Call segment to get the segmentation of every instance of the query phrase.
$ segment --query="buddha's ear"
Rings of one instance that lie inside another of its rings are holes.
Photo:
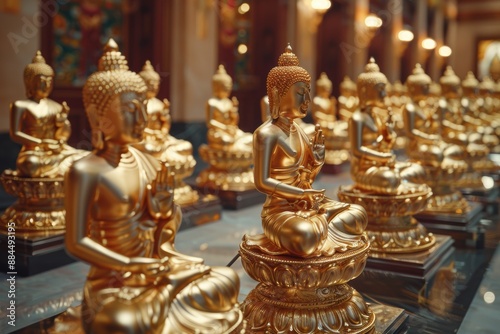
[[[277,119],[279,116],[279,111],[280,99],[279,92],[276,86],[273,86],[272,89],[271,94],[272,92],[272,99],[269,100],[272,101],[272,104],[270,105],[271,109],[271,111],[270,109],[272,119]]]
[[[94,103],[90,103],[92,104],[87,105],[85,109],[86,109],[87,117],[91,128],[97,130],[99,127],[99,120],[98,111],[96,106]]]

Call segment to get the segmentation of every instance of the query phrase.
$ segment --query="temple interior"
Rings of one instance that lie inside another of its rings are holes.
[[[120,277],[112,286],[113,298],[120,300],[127,282],[130,294],[151,294],[133,305],[136,315],[156,310],[152,321],[129,326],[131,332],[202,333],[349,333],[351,329],[358,333],[497,333],[500,299],[500,0],[0,0],[0,36],[4,36],[0,58],[0,214],[1,281],[16,278],[0,290],[0,333],[107,333],[95,320],[74,320],[67,310],[83,306],[86,311],[107,310],[100,283]],[[131,279],[121,266],[140,257],[176,261],[157,267],[137,263]],[[173,194],[168,211],[153,212],[151,198],[165,190]],[[127,130],[127,118],[110,113],[117,94],[122,109],[142,110]],[[86,184],[105,161],[115,173],[102,183]],[[179,273],[180,286],[147,276],[164,270]],[[128,163],[140,170],[137,183],[149,187],[135,191],[136,174],[118,169]],[[156,231],[136,217],[140,210],[165,231]],[[215,287],[200,297],[188,295],[207,282]],[[55,121],[54,129],[41,123],[44,107]],[[122,149],[120,160],[112,161],[109,141]],[[326,275],[345,275],[330,285],[324,283]],[[343,274],[327,272],[323,263],[343,269]],[[124,231],[129,221],[142,226]],[[108,229],[103,222],[125,224]],[[309,276],[297,269],[307,265]],[[351,306],[340,305],[348,297]],[[198,300],[194,307],[185,300]]]

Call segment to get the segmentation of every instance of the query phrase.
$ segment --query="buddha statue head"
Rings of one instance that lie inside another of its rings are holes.
[[[271,69],[268,75],[266,85],[272,119],[277,119],[281,112],[286,112],[292,109],[300,111],[299,117],[304,117],[307,112],[307,106],[310,99],[309,93],[310,89],[310,75],[305,69],[299,66],[299,61],[296,55],[292,52],[292,48],[289,44],[281,55],[278,60],[278,66]]]
[[[224,65],[220,64],[216,72],[212,78],[212,84],[213,92],[214,96],[221,99],[224,98],[228,98],[232,90],[233,82],[231,76],[228,75],[225,69]]]
[[[345,97],[356,96],[357,94],[357,89],[356,84],[348,75],[344,76],[343,80],[340,84],[340,95]]]
[[[466,76],[464,80],[462,80],[462,92],[464,96],[471,97],[475,96],[478,92],[479,84],[479,82],[472,71],[468,71]]]
[[[330,80],[325,72],[322,72],[319,78],[316,82],[316,94],[321,97],[326,98],[330,97],[330,96],[332,92],[332,81]]]
[[[388,81],[385,75],[380,72],[380,68],[375,62],[374,58],[370,58],[369,62],[365,67],[365,71],[358,76],[357,83],[357,89],[360,107],[362,109],[369,106],[385,107],[386,92],[385,88]]]
[[[155,71],[149,60],[147,61],[146,61],[143,67],[141,72],[139,72],[139,74],[146,84],[147,88],[147,97],[148,99],[153,98],[158,94],[160,82],[160,78],[159,74]]]
[[[479,84],[478,86],[480,95],[484,97],[490,96],[495,90],[495,82],[488,76],[487,76],[483,78],[483,79]]]
[[[443,75],[440,79],[441,91],[442,96],[446,98],[458,98],[460,93],[460,84],[461,86],[460,78],[456,75],[451,66],[447,66],[445,71]]]
[[[392,88],[393,95],[401,97],[399,96],[401,96],[405,95],[406,91],[406,89],[405,85],[402,84],[401,81],[397,80],[393,83]]]
[[[38,50],[31,63],[27,65],[24,71],[24,79],[26,94],[29,99],[39,100],[48,97],[52,91],[53,85],[54,71],[46,62],[40,51]]]
[[[410,97],[415,101],[420,101],[426,99],[429,93],[431,83],[431,79],[424,71],[420,64],[417,63],[414,68],[411,75],[409,75],[407,79],[406,84]]]
[[[137,74],[129,70],[125,57],[121,54],[115,41],[110,39],[104,49],[104,53],[99,61],[98,70],[88,78],[83,88],[83,100],[87,115],[92,131],[92,141],[94,148],[98,149],[102,148],[104,143],[109,141],[118,144],[127,144],[141,141],[146,121],[145,103],[147,87],[142,78]]]

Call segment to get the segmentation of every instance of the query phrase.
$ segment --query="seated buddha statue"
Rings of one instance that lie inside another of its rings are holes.
[[[219,65],[217,70],[213,77],[213,96],[208,100],[206,114],[207,119],[208,133],[207,137],[209,146],[215,149],[219,149],[225,151],[251,151],[252,143],[252,134],[243,132],[238,126],[239,121],[238,106],[239,103],[236,97],[229,98],[232,90],[232,79],[227,73],[223,65]]]
[[[316,126],[312,140],[295,121],[307,115],[310,101],[310,74],[299,65],[299,61],[289,45],[278,59],[278,65],[270,70],[267,79],[267,90],[271,117],[254,132],[253,148],[254,156],[254,176],[256,188],[267,196],[261,214],[263,234],[244,236],[240,249],[243,266],[250,276],[261,282],[248,296],[242,307],[249,329],[259,332],[279,332],[283,331],[313,333],[320,327],[329,332],[348,330],[367,331],[373,326],[374,317],[360,295],[344,283],[360,274],[364,265],[365,257],[358,255],[354,259],[352,254],[366,254],[368,244],[364,232],[367,222],[366,212],[361,206],[339,202],[325,196],[324,190],[314,189],[312,185],[324,162],[325,153],[324,140],[320,126]],[[325,268],[338,268],[342,271],[344,266],[333,264],[349,259],[356,269],[345,274],[324,272]],[[353,318],[340,316],[348,309]],[[345,291],[353,291],[352,297],[348,296]],[[314,305],[313,310],[306,305]],[[322,291],[322,297],[316,291]]]
[[[489,153],[489,149],[482,141],[482,137],[475,132],[468,131],[463,120],[463,112],[460,97],[461,82],[459,78],[454,72],[451,66],[447,66],[446,71],[440,79],[440,83],[442,92],[442,97],[439,102],[438,111],[441,127],[441,135],[444,141],[461,146],[465,150],[467,160],[475,159],[484,157]]]
[[[40,178],[49,178],[62,177],[72,162],[86,154],[87,152],[74,149],[66,144],[71,132],[70,124],[67,118],[70,109],[64,101],[62,105],[48,98],[53,88],[54,71],[45,61],[39,50],[33,59],[32,63],[27,65],[24,72],[24,77],[27,99],[18,101],[11,104],[10,115],[10,133],[12,140],[22,145],[16,163],[18,175],[23,177]]]
[[[209,168],[202,171],[198,176],[196,180],[198,188],[214,189],[234,191],[241,191],[254,189],[251,167],[253,163],[252,154],[252,134],[243,132],[239,127],[238,101],[236,97],[229,98],[232,90],[232,79],[227,73],[223,65],[219,65],[212,81],[213,95],[206,104],[207,143],[200,146],[199,151],[201,158],[209,164]]]
[[[388,94],[389,100],[389,105],[392,111],[392,117],[394,124],[394,129],[397,135],[396,143],[394,147],[397,151],[397,149],[403,149],[407,143],[407,139],[405,135],[403,120],[403,109],[408,99],[408,95],[406,86],[402,84],[400,80],[396,80],[391,86],[391,90]]]
[[[492,102],[491,95],[494,88],[494,83],[490,80],[486,79],[480,84],[478,80],[475,77],[472,71],[468,71],[466,78],[462,82],[462,95],[461,100],[462,114],[462,120],[467,132],[471,133],[471,136],[475,136],[477,140],[481,142],[491,149],[499,144],[499,139],[494,133],[494,128],[491,121],[482,118],[481,116],[484,115],[486,110],[492,107]],[[481,90],[481,95],[478,94]],[[492,84],[488,83],[489,80]]]
[[[366,224],[366,217],[362,207],[341,203],[325,197],[324,190],[313,189],[312,185],[324,162],[325,149],[323,131],[318,127],[312,142],[295,120],[306,116],[310,101],[310,76],[302,67],[298,66],[298,60],[289,45],[278,61],[278,66],[272,69],[268,76],[267,85],[271,114],[271,118],[260,126],[254,133],[254,177],[256,189],[268,195],[261,214],[265,237],[270,243],[270,247],[282,252],[302,257],[329,255],[358,243]]]
[[[324,71],[316,82],[316,95],[313,99],[312,104],[312,116],[315,124],[319,124],[325,136],[325,144],[326,152],[325,163],[336,165],[340,164],[348,160],[349,156],[349,141],[347,128],[348,124],[346,121],[338,120],[336,116],[337,106],[337,101],[335,97],[331,96],[332,90],[332,83]]]
[[[140,149],[169,164],[175,175],[175,202],[180,205],[189,205],[195,203],[199,197],[198,193],[185,183],[184,179],[192,175],[196,162],[193,156],[193,148],[191,143],[185,140],[178,139],[170,135],[171,124],[170,107],[170,102],[166,99],[162,101],[156,97],[159,91],[160,77],[148,60],[139,74],[145,82],[147,86],[147,112],[148,118],[144,133],[143,141],[138,146]]]
[[[407,78],[406,85],[407,86],[410,100],[404,107],[403,111],[404,123],[407,136],[410,140],[407,149],[407,153],[409,157],[423,165],[442,169],[447,173],[453,173],[456,175],[459,170],[463,171],[466,167],[463,150],[457,145],[444,142],[433,124],[439,121],[434,117],[435,109],[429,105],[427,99],[431,83],[430,77],[425,73],[420,64],[416,64],[412,74]]]
[[[357,78],[357,87],[359,98],[359,108],[352,116],[349,122],[349,133],[351,144],[351,174],[357,188],[365,192],[373,192],[379,194],[398,194],[406,192],[405,182],[407,181],[419,184],[425,183],[425,171],[420,165],[408,162],[397,162],[396,157],[392,150],[396,140],[397,135],[394,130],[394,126],[392,118],[392,112],[386,104],[386,96],[385,87],[387,80],[372,57],[364,70]]]
[[[15,101],[10,107],[10,135],[12,140],[22,145],[16,161],[16,170],[7,169],[1,174],[0,179],[6,192],[13,196],[17,197],[17,201],[3,212],[0,217],[1,222],[6,229],[7,222],[14,222],[18,232],[29,238],[42,235],[46,236],[64,233],[65,227],[64,195],[63,190],[63,176],[73,162],[89,153],[87,151],[75,149],[66,144],[71,132],[71,126],[68,118],[69,108],[65,101],[61,104],[48,98],[53,88],[54,71],[45,61],[39,50],[31,62],[24,70],[24,77],[27,99]],[[55,261],[47,266],[42,266],[49,268]]]
[[[66,247],[70,254],[91,265],[84,288],[81,316],[83,329],[88,333],[230,333],[238,326],[242,317],[237,304],[239,278],[231,268],[206,267],[201,259],[183,255],[174,249],[174,239],[181,220],[180,208],[173,201],[173,188],[174,178],[168,165],[132,146],[140,142],[147,123],[147,86],[139,75],[128,70],[127,61],[114,41],[110,40],[105,47],[104,53],[99,61],[98,70],[88,78],[83,89],[84,104],[94,138],[94,151],[73,164],[65,176],[65,185],[67,220]]]
[[[343,80],[340,84],[340,95],[338,98],[338,112],[340,120],[348,121],[356,109],[358,108],[359,102],[356,84],[349,76],[345,76]]]

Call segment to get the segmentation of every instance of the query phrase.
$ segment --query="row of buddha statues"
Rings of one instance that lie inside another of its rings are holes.
[[[468,172],[476,172],[475,165],[490,170],[496,168],[487,155],[498,148],[498,109],[491,94],[495,86],[491,82],[488,96],[472,98],[471,91],[483,86],[468,75],[462,99],[459,94],[460,81],[449,67],[441,80],[441,93],[430,99],[431,80],[418,64],[406,82],[407,92],[387,98],[388,81],[372,58],[355,82],[346,80],[340,85],[344,93],[338,100],[338,114],[330,80],[323,73],[317,82],[317,96],[311,99],[311,77],[288,46],[267,76],[267,95],[262,101],[263,124],[251,135],[238,128],[238,101],[231,96],[232,80],[221,65],[213,78],[213,96],[207,101],[207,144],[200,146],[200,155],[210,166],[196,178],[200,187],[219,187],[223,190],[257,190],[267,195],[261,211],[262,234],[243,236],[239,251],[245,272],[259,283],[242,303],[238,303],[239,277],[230,267],[207,267],[202,259],[179,253],[174,246],[182,215],[181,206],[197,200],[198,192],[182,181],[193,174],[195,163],[191,143],[170,136],[169,101],[156,98],[160,78],[148,62],[139,74],[132,72],[113,39],[106,44],[96,72],[89,77],[83,88],[83,101],[92,132],[93,152],[77,150],[66,145],[71,130],[67,118],[69,107],[49,99],[54,73],[39,52],[24,71],[28,99],[11,104],[11,136],[22,145],[15,171],[6,170],[1,176],[5,189],[19,196],[19,202],[5,212],[3,221],[16,219],[25,231],[65,230],[67,252],[90,265],[81,306],[81,324],[86,333],[130,332],[139,333],[276,333],[286,331],[305,333],[328,332],[373,332],[376,319],[372,309],[348,283],[363,272],[369,252],[408,253],[429,250],[436,240],[413,216],[424,210],[458,214],[468,210],[468,204],[452,186]],[[325,196],[325,190],[312,187],[331,150],[343,152],[332,157],[334,163],[350,160],[353,184],[340,187],[337,200]],[[401,127],[407,137],[407,158],[401,161],[394,152]],[[26,220],[27,205],[43,200],[46,205]],[[51,201],[63,218],[55,223],[47,204]],[[312,105],[315,126],[302,122]]]

